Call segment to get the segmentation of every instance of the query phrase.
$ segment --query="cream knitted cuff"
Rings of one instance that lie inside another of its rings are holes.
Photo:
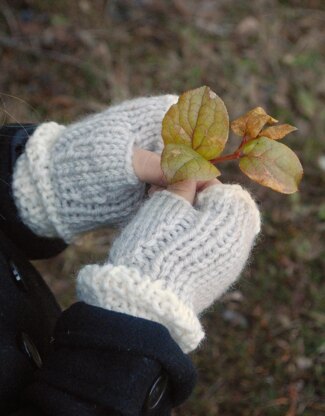
[[[34,232],[39,235],[54,237],[59,235],[57,228],[59,224],[56,208],[55,197],[49,173],[51,158],[51,150],[55,142],[66,128],[54,122],[48,122],[40,125],[29,139],[26,145],[25,151],[19,158],[16,163],[13,178],[12,188],[15,201],[18,211],[23,222]]]
[[[157,322],[165,326],[169,331],[171,335],[185,353],[187,353],[195,349],[203,338],[204,334],[203,330],[199,321],[192,309],[186,305],[170,290],[165,288],[164,280],[157,280],[153,281],[147,276],[141,276],[139,272],[135,269],[122,266],[115,266],[107,264],[102,266],[96,265],[90,265],[83,268],[78,275],[77,286],[78,299],[92,305],[150,320]]]
[[[134,140],[129,135],[128,130],[121,127],[111,127],[109,131],[111,142],[107,142],[106,126],[102,132],[99,125],[92,137],[83,124],[83,129],[73,128],[66,128],[50,121],[39,126],[27,142],[25,151],[18,159],[14,170],[12,187],[14,199],[21,219],[35,234],[48,237],[60,237],[70,243],[77,234],[104,224],[117,224],[131,214],[141,201],[145,190],[145,185],[139,181],[134,172],[132,161]]]

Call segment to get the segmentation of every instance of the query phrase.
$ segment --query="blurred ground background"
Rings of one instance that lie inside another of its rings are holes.
[[[108,105],[134,96],[171,92],[181,92],[204,84],[208,85],[222,97],[228,108],[232,119],[259,104],[277,119],[296,125],[300,130],[285,141],[297,151],[306,171],[300,192],[291,196],[285,196],[245,181],[234,166],[224,165],[223,181],[237,181],[248,186],[260,204],[263,215],[263,234],[254,252],[254,256],[237,287],[206,315],[204,322],[207,332],[207,340],[201,349],[192,355],[199,371],[199,383],[191,399],[174,414],[178,416],[295,415],[313,416],[325,414],[325,330],[325,297],[324,282],[325,260],[325,106],[324,50],[325,3],[321,0],[249,0],[199,0],[114,0],[55,0],[0,0],[0,45],[1,67],[0,78],[1,122],[40,122],[48,119],[66,123],[84,115],[103,109]],[[66,307],[74,300],[73,281],[80,264],[103,258],[114,234],[110,229],[86,235],[56,259],[35,263],[55,292],[62,306]]]

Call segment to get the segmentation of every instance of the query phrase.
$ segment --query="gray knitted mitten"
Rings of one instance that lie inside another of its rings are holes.
[[[184,199],[167,191],[155,193],[142,207],[132,221],[123,231],[113,245],[107,263],[103,265],[88,265],[80,271],[77,285],[79,299],[90,304],[156,321],[166,326],[174,338],[185,352],[194,350],[204,335],[197,316],[217,298],[221,296],[238,277],[248,257],[254,240],[260,229],[260,217],[259,212],[251,196],[238,185],[214,185],[199,193],[194,207]]]
[[[19,158],[15,167],[13,182],[13,190],[15,201],[22,219],[36,234],[51,237],[59,236],[69,242],[77,234],[104,224],[115,225],[126,222],[138,208],[143,198],[145,185],[139,181],[134,172],[132,158],[134,146],[144,149],[160,153],[163,145],[161,135],[161,122],[168,108],[177,101],[178,96],[167,95],[155,97],[134,99],[113,107],[101,113],[89,117],[66,128],[53,122],[45,123],[39,126],[27,143],[24,154]]]

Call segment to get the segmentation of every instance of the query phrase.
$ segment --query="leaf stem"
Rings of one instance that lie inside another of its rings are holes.
[[[241,156],[241,152],[237,150],[234,153],[218,157],[209,161],[213,164],[215,164],[226,161],[239,159]]]
[[[233,153],[215,158],[215,159],[209,161],[213,164],[216,164],[221,162],[238,159],[242,157],[242,153],[241,150],[244,145],[250,140],[250,137],[246,135],[247,136],[243,136],[242,140],[239,146]]]

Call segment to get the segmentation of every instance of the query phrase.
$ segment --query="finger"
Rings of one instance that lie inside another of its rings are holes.
[[[152,187],[151,185],[148,191],[148,196],[151,197],[154,193],[159,192],[165,189],[166,188],[162,187],[156,185],[152,185]]]
[[[216,185],[217,184],[221,184],[222,182],[216,178],[214,178],[208,181],[199,181],[197,185],[197,192],[201,192],[202,191],[210,186]]]
[[[188,201],[192,204],[193,204],[195,198],[197,182],[193,180],[185,180],[187,181],[183,181],[168,185],[167,190],[172,193],[173,193],[182,197]]]
[[[133,166],[135,173],[139,180],[143,182],[160,186],[167,186],[166,180],[161,169],[160,162],[161,158],[158,154],[143,149],[135,148],[133,156]]]

